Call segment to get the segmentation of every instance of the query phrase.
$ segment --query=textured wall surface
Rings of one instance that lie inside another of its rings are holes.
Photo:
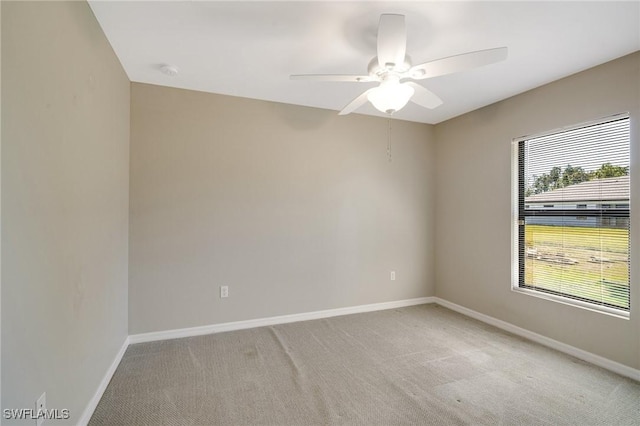
[[[356,115],[340,116],[330,111],[133,83],[132,90],[130,257],[130,330],[131,334],[420,297],[433,295],[433,217],[434,183],[433,144],[430,126],[391,120],[391,163],[387,154],[389,120]],[[229,285],[229,299],[219,299],[219,285]],[[389,271],[396,270],[397,279],[391,282]]]
[[[72,417],[68,423],[76,423],[127,336],[128,188],[130,83],[87,4],[82,2],[2,2],[2,400],[2,408],[33,408],[37,398],[46,391],[48,408],[69,409]]]

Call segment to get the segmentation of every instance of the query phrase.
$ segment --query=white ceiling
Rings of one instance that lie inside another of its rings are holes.
[[[381,13],[405,14],[408,36],[407,51],[415,64],[470,51],[505,46],[510,49],[507,61],[481,68],[418,82],[443,98],[444,104],[431,111],[410,103],[393,117],[400,119],[434,124],[630,53],[640,49],[640,1],[532,2],[433,1],[429,2],[374,2],[296,1],[292,2],[198,1],[90,1],[90,5],[131,81],[293,104],[339,110],[374,83],[289,81],[289,74],[367,74],[367,63],[375,56],[378,19]],[[179,67],[179,74],[171,78],[158,70],[163,63]],[[368,103],[358,113],[383,116]]]

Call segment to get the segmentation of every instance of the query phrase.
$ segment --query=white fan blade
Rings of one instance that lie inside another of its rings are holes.
[[[414,89],[414,95],[410,100],[414,103],[421,106],[429,109],[433,109],[441,105],[443,102],[439,97],[427,89],[420,85],[416,83],[412,82],[405,83],[406,84]]]
[[[407,37],[406,33],[405,18],[403,15],[393,14],[383,14],[380,16],[377,39],[377,51],[378,63],[382,68],[386,68],[388,64],[398,65],[403,63],[405,59],[406,49],[406,41]]]
[[[371,76],[355,75],[334,75],[310,74],[308,75],[290,75],[291,80],[323,81],[342,82],[362,82],[379,81]]]
[[[454,73],[486,65],[498,62],[506,59],[508,51],[507,47],[496,48],[471,52],[432,61],[414,66],[407,73],[412,79],[422,79],[435,77]]]
[[[368,99],[367,96],[370,91],[375,88],[372,88],[367,90],[353,100],[340,111],[338,115],[346,115],[354,111],[367,102]]]

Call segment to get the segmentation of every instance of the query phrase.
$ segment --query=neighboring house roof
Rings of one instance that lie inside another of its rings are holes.
[[[629,200],[630,188],[630,180],[628,175],[626,176],[600,179],[588,181],[562,188],[530,196],[525,198],[525,203],[556,202],[600,201],[609,201]]]

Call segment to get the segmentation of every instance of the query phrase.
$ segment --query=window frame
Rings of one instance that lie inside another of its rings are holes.
[[[524,259],[526,259],[525,245],[520,243],[524,238],[525,228],[524,224],[525,216],[533,216],[537,214],[525,215],[525,206],[524,185],[519,184],[525,180],[524,153],[522,148],[525,141],[531,139],[623,119],[630,119],[630,114],[626,112],[593,120],[540,133],[522,136],[512,139],[512,174],[511,178],[512,200],[512,266],[511,289],[514,292],[566,305],[609,315],[615,317],[628,320],[630,318],[631,306],[629,310],[605,305],[549,290],[535,288],[520,284],[524,281]],[[631,199],[627,209],[601,208],[596,210],[590,209],[570,209],[571,216],[578,215],[608,217],[627,217],[631,221]],[[542,216],[558,216],[569,212],[569,208],[550,211],[536,211]],[[628,170],[630,177],[632,170]],[[628,236],[631,238],[631,231]]]

